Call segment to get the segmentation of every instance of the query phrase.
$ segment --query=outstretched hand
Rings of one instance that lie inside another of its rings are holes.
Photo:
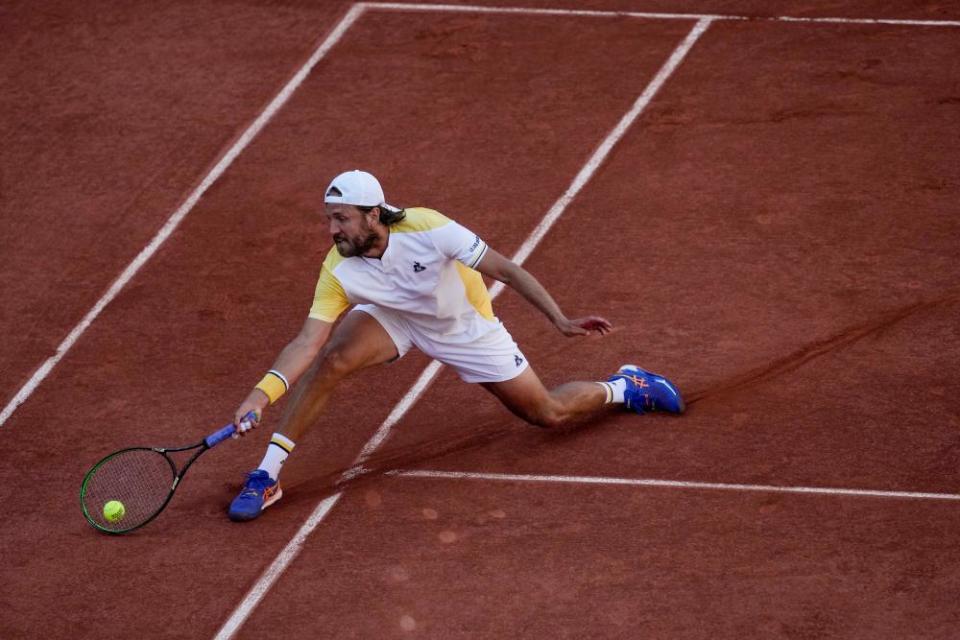
[[[264,392],[256,388],[254,388],[245,400],[238,408],[235,413],[233,424],[237,427],[234,437],[242,436],[257,426],[262,416],[264,410],[269,404],[269,400]],[[247,416],[252,412],[256,419],[251,421]]]
[[[564,319],[556,323],[557,329],[567,337],[590,335],[594,333],[604,335],[612,330],[612,326],[610,322],[603,318],[598,316],[586,316],[586,317],[574,319]]]

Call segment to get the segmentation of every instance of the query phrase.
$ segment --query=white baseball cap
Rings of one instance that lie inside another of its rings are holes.
[[[366,207],[385,206],[384,192],[379,182],[372,174],[359,170],[343,172],[331,182],[326,191],[324,203],[338,203]]]

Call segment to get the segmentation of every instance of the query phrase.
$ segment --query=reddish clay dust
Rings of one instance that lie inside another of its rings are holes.
[[[334,6],[306,10],[200,3],[188,7],[123,5],[101,2],[45,3],[42,12],[31,2],[0,7],[5,45],[0,60],[4,89],[0,94],[0,139],[4,140],[0,166],[0,212],[5,240],[0,245],[0,286],[5,298],[0,320],[4,335],[17,334],[0,349],[0,395],[6,402],[21,386],[163,224],[217,158],[286,81],[339,11]]]
[[[955,502],[413,479],[378,476],[375,472],[412,468],[953,492],[960,481],[960,337],[956,283],[960,282],[957,142],[959,29],[757,22],[715,22],[526,264],[571,314],[600,312],[618,326],[606,339],[562,340],[517,295],[507,292],[494,305],[546,383],[602,378],[627,361],[674,377],[692,402],[684,418],[610,413],[578,428],[542,433],[514,420],[488,395],[445,370],[369,464],[375,473],[354,483],[239,632],[244,637],[952,637],[959,621]],[[82,474],[102,453],[131,444],[185,444],[220,425],[302,321],[328,239],[316,216],[326,179],[345,168],[364,167],[381,176],[391,201],[437,207],[473,228],[505,254],[515,250],[690,29],[691,21],[374,12],[363,16],[175,233],[0,432],[7,453],[0,479],[8,514],[0,538],[0,637],[73,638],[108,634],[120,637],[211,637],[410,386],[427,361],[417,353],[346,382],[322,423],[301,442],[284,472],[285,497],[255,524],[232,525],[223,514],[245,471],[257,462],[280,410],[254,435],[205,455],[160,519],[131,537],[101,537],[81,520],[76,496]],[[4,157],[3,233],[8,297],[0,392],[10,397],[342,15],[347,6],[283,4],[112,9],[8,7],[1,18],[18,44],[0,59],[10,83],[0,124],[17,149]],[[776,14],[946,19],[941,6],[878,2],[782,3]],[[534,2],[530,5],[769,14],[767,3]]]

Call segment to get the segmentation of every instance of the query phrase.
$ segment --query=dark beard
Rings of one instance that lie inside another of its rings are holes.
[[[335,241],[338,252],[342,257],[351,257],[363,255],[369,251],[377,241],[377,234],[372,230],[368,229],[367,235],[360,240],[352,239],[344,237],[346,241],[346,247]]]

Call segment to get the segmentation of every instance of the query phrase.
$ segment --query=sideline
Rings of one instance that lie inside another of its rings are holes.
[[[366,8],[362,5],[354,5],[297,72],[225,153],[181,205],[174,212],[151,240],[128,265],[104,294],[85,315],[60,344],[53,355],[42,364],[9,402],[0,413],[0,428],[8,420],[18,407],[26,401],[100,314],[116,297],[125,286],[153,256],[191,211],[203,195],[220,177],[294,93],[313,68],[339,40]]]

